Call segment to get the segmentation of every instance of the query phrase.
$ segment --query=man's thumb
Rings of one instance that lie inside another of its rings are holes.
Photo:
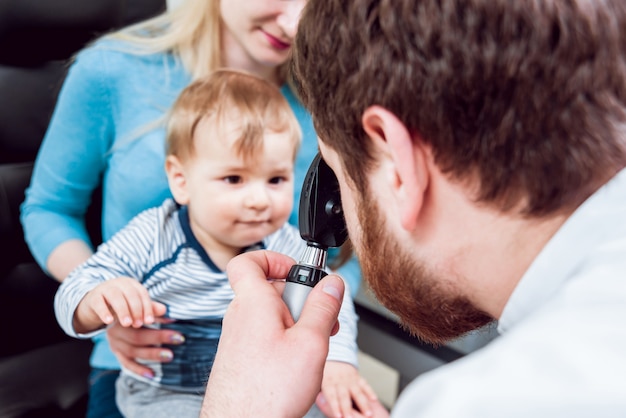
[[[342,301],[345,288],[343,281],[340,277],[332,274],[322,279],[313,289],[308,296],[297,324],[311,329],[326,335],[330,335],[337,331],[335,328]]]

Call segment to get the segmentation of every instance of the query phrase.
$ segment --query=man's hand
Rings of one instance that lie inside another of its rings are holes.
[[[223,328],[214,365],[210,375],[202,412],[202,417],[262,416],[272,417],[302,416],[309,410],[321,388],[322,376],[329,345],[329,337],[338,331],[337,319],[344,291],[343,281],[335,275],[326,276],[310,293],[299,320],[295,325],[287,307],[280,296],[285,283],[272,281],[267,279],[284,279],[294,262],[290,257],[267,251],[256,251],[241,255],[231,260],[227,268],[228,276],[235,295],[224,317]]]

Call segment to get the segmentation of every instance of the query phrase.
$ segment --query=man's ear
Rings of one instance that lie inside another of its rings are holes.
[[[425,192],[428,184],[429,176],[427,168],[425,150],[421,141],[414,139],[404,124],[391,112],[379,106],[371,106],[364,111],[362,118],[363,128],[378,150],[380,157],[386,160],[384,163],[387,171],[388,184],[394,196],[402,227],[411,232],[416,226],[420,212],[423,208]]]
[[[184,169],[184,166],[180,160],[174,155],[167,155],[165,163],[165,168],[168,180],[170,190],[176,202],[182,205],[185,205],[189,203],[189,196],[187,188],[187,181]]]

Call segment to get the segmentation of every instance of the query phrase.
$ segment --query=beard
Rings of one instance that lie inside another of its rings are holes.
[[[416,259],[392,238],[373,196],[367,193],[357,206],[357,214],[362,228],[361,243],[354,243],[365,281],[369,284],[379,302],[398,315],[402,326],[412,334],[422,340],[435,345],[443,344],[491,322],[493,318],[475,307],[467,298],[460,295],[451,282],[437,276],[426,267],[426,263]]]

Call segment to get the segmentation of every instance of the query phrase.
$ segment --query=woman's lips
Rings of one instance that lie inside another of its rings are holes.
[[[291,44],[289,43],[284,42],[270,34],[266,32],[263,32],[271,45],[275,48],[279,50],[285,50],[290,48]]]

